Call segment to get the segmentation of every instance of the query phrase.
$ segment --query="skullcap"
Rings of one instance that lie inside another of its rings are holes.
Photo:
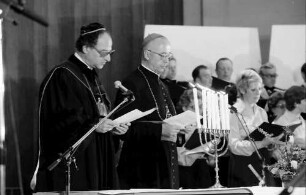
[[[152,33],[152,34],[147,35],[144,39],[142,46],[144,47],[154,40],[160,38],[167,38],[164,36],[156,33]]]
[[[97,23],[97,22],[95,23],[91,23],[87,25],[82,26],[80,31],[80,35],[82,36],[93,33],[100,31],[105,31],[106,29],[103,24]]]

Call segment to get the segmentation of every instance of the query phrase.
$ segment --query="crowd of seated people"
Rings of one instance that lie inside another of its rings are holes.
[[[301,122],[301,126],[297,128],[293,134],[293,143],[305,150],[305,120],[302,116],[306,111],[306,97],[305,93],[306,89],[306,62],[301,66],[301,73],[304,83],[300,86],[293,86],[286,90],[275,86],[276,80],[278,76],[276,66],[269,62],[261,66],[258,71],[253,68],[246,69],[238,74],[235,83],[231,77],[233,70],[233,62],[228,58],[220,58],[216,64],[216,73],[217,77],[212,76],[212,72],[209,66],[203,65],[197,66],[192,72],[193,82],[216,91],[223,91],[229,94],[229,104],[234,106],[237,110],[238,114],[231,114],[230,120],[231,128],[231,132],[229,138],[229,159],[219,161],[221,180],[221,184],[227,187],[231,187],[254,186],[259,185],[258,179],[248,167],[250,163],[260,175],[265,176],[266,184],[270,186],[281,186],[282,184],[278,178],[274,178],[268,170],[263,170],[263,159],[265,164],[274,163],[278,160],[270,149],[271,146],[280,146],[286,143],[279,140],[284,134],[271,138],[266,138],[261,141],[255,141],[255,149],[252,142],[246,139],[248,134],[255,130],[261,123],[266,122],[286,126],[294,123]],[[214,171],[208,172],[202,168],[209,165],[208,160],[200,156],[187,157],[181,154],[187,149],[183,146],[178,147],[179,156],[187,162],[192,163],[187,165],[180,164],[180,180],[182,188],[204,188],[214,183]],[[181,112],[187,109],[194,110],[194,104],[192,98],[192,90],[186,89],[177,105],[177,109]],[[213,164],[206,169],[213,170]],[[187,141],[191,135],[185,135]],[[206,181],[201,176],[206,175]],[[259,151],[260,156],[259,158],[256,151]],[[203,175],[199,176],[200,171]],[[185,160],[189,158],[189,162]]]

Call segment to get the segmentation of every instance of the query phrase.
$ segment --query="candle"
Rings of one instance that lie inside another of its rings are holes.
[[[211,91],[207,91],[207,127],[210,131],[212,128],[212,93]]]
[[[228,98],[228,94],[226,94],[224,98],[225,102],[224,105],[225,103],[225,110],[226,124],[226,130],[230,130],[230,125],[229,116],[230,114],[229,109]]]
[[[201,127],[200,118],[199,105],[198,100],[197,89],[195,88],[193,88],[194,104],[196,116],[197,126],[198,129],[202,128]]]
[[[220,103],[221,109],[220,107],[221,115],[220,113],[221,117],[221,128],[222,130],[226,130],[226,118],[225,114],[226,116],[225,112],[226,112],[225,108],[226,104],[225,106],[225,99],[224,101],[225,95],[224,93],[220,93]]]
[[[207,90],[204,90],[203,88],[202,93],[202,102],[203,118],[203,128],[206,129],[207,129],[207,95],[206,97]]]

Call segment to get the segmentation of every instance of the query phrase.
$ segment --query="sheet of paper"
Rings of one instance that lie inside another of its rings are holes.
[[[178,125],[179,126],[183,129],[188,125],[195,124],[196,122],[196,113],[192,111],[188,110],[187,111],[164,120],[164,122],[174,125]]]
[[[138,119],[143,117],[149,114],[150,114],[156,110],[156,108],[153,108],[144,112],[141,111],[137,109],[131,111],[122,116],[119,117],[114,120],[115,122],[120,123],[126,123],[131,122]]]

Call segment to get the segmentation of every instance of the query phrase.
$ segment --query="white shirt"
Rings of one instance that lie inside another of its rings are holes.
[[[287,126],[302,123],[301,125],[297,127],[293,133],[294,143],[295,144],[304,149],[306,148],[306,121],[302,118],[300,114],[297,115],[287,110],[286,109],[285,113],[272,123],[284,126]]]
[[[247,132],[249,129],[249,133],[253,132],[254,130],[264,122],[268,122],[268,119],[266,111],[262,108],[258,106],[255,104],[253,107],[253,113],[251,114],[246,114],[245,111],[245,103],[240,99],[238,99],[236,103],[234,105],[237,109],[239,120],[236,115],[237,114],[231,113],[230,118],[230,125],[229,144],[229,148],[233,154],[245,156],[251,156],[252,154],[255,150],[252,144],[249,140],[244,140],[247,136]],[[245,120],[245,125],[244,123]]]
[[[74,54],[76,58],[77,58],[87,66],[87,68],[89,68],[90,70],[94,69],[87,64],[85,62],[77,52],[74,53]]]

